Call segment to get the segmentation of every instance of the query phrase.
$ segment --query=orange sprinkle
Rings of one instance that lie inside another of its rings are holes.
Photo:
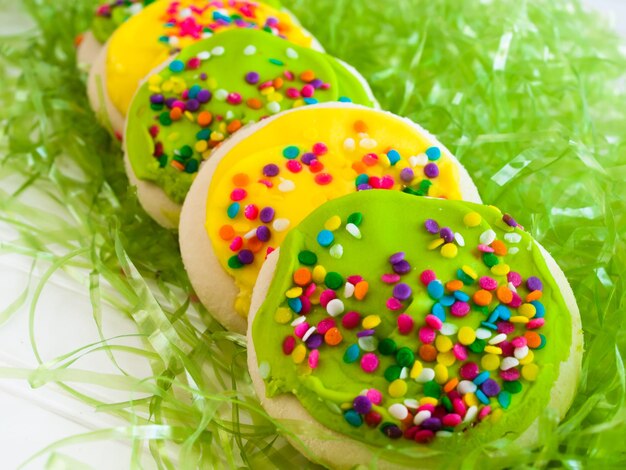
[[[354,295],[357,300],[362,300],[366,295],[368,291],[369,287],[369,285],[367,281],[361,281],[356,284],[355,288]]]
[[[232,180],[234,185],[239,187],[243,187],[248,185],[250,180],[249,176],[247,174],[243,173],[238,173],[233,176]]]
[[[300,74],[300,79],[305,82],[308,83],[314,80],[315,78],[315,73],[311,70],[306,70]]]
[[[482,306],[486,306],[490,304],[492,300],[492,294],[488,291],[480,289],[473,296],[473,300],[477,305]]]
[[[170,118],[175,121],[178,120],[180,120],[182,117],[183,113],[181,109],[177,107],[174,107],[170,112]]]
[[[325,333],[324,338],[325,341],[327,345],[333,346],[338,345],[343,339],[343,338],[339,329],[335,327],[331,328]]]
[[[198,116],[197,118],[197,122],[201,127],[205,127],[209,125],[212,121],[212,115],[210,112],[206,111],[202,111]]]
[[[263,246],[263,242],[262,242],[255,236],[247,240],[247,246],[253,253],[257,253],[261,250]]]
[[[293,275],[294,282],[299,286],[305,286],[311,281],[312,277],[311,271],[307,267],[303,267],[296,270]]]
[[[74,40],[74,46],[76,47],[80,45],[84,40],[84,35],[82,34],[80,34],[76,36]]]
[[[418,352],[421,359],[427,362],[435,362],[437,355],[437,350],[433,345],[429,344],[422,344],[419,349]]]
[[[499,256],[504,256],[507,254],[508,250],[506,246],[502,240],[494,240],[490,246],[494,249],[494,253]]]
[[[530,348],[536,348],[540,346],[541,344],[541,339],[538,333],[537,333],[533,331],[528,331],[524,333],[524,337],[526,338],[527,344]]]
[[[355,131],[360,133],[367,132],[368,128],[366,123],[364,121],[358,120],[356,120],[353,126]]]
[[[242,124],[240,120],[232,120],[227,126],[227,131],[232,134],[233,133],[240,129],[242,126]]]
[[[532,301],[541,299],[542,295],[542,291],[537,290],[530,292],[526,297],[526,302],[532,302]]]
[[[406,418],[402,420],[401,419],[401,423],[407,426],[411,425],[413,423],[414,415],[413,415],[409,412]]]
[[[171,166],[179,170],[179,171],[183,171],[185,167],[184,166],[181,162],[174,160],[171,161]]]
[[[460,290],[463,286],[463,282],[459,280],[453,280],[446,283],[446,288],[450,291],[452,292]]]
[[[498,288],[496,294],[498,299],[499,299],[502,303],[507,304],[511,302],[513,298],[513,293],[507,286],[503,285],[499,287]]]
[[[219,230],[219,236],[224,240],[230,240],[234,237],[235,233],[234,228],[230,225],[223,225]]]
[[[455,377],[448,381],[444,386],[444,392],[448,393],[455,389],[457,386],[459,382],[458,378]]]
[[[246,103],[249,108],[257,110],[261,108],[262,106],[262,102],[257,98],[251,98],[247,100]]]
[[[281,77],[278,77],[273,80],[273,86],[275,89],[279,89],[283,87],[284,81]]]
[[[363,162],[359,161],[355,161],[352,165],[352,169],[357,173],[359,174],[364,173],[367,171],[367,167],[366,166]]]

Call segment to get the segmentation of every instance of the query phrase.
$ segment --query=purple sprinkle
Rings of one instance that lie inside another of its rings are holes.
[[[404,283],[399,283],[394,286],[393,291],[393,297],[399,300],[405,300],[409,298],[411,296],[412,292],[410,286]]]
[[[205,72],[202,72],[200,75],[200,79],[204,81],[205,80],[209,77],[208,76]]]
[[[187,101],[185,105],[185,109],[188,111],[193,112],[198,110],[200,106],[200,102],[196,99],[191,99]]]
[[[425,420],[421,423],[421,428],[433,431],[437,431],[441,429],[442,425],[440,418],[432,417]]]
[[[375,334],[375,330],[373,329],[369,329],[367,330],[363,330],[358,332],[357,335],[358,338],[370,336],[372,336]]]
[[[508,214],[504,214],[503,217],[503,221],[508,225],[512,227],[516,227],[519,225],[512,216]]]
[[[486,396],[491,397],[496,396],[500,391],[500,387],[496,381],[492,379],[488,379],[481,385],[481,389]]]
[[[316,349],[320,347],[322,345],[323,341],[323,337],[322,335],[317,333],[313,333],[309,337],[305,343],[308,349]]]
[[[263,174],[268,177],[272,177],[278,175],[279,171],[279,167],[275,164],[268,164],[264,166],[263,170]]]
[[[150,102],[154,104],[162,104],[164,103],[164,99],[163,95],[159,94],[154,94],[150,96]]]
[[[400,274],[404,274],[408,273],[411,269],[411,268],[410,264],[405,260],[403,260],[399,262],[392,265],[392,268],[395,273]]]
[[[362,414],[366,414],[370,412],[373,405],[368,397],[363,395],[359,395],[354,399],[353,404],[353,409],[358,413]]]
[[[271,235],[271,233],[268,227],[264,225],[262,225],[258,227],[256,231],[256,235],[259,241],[266,242],[270,239]]]
[[[305,152],[301,157],[302,164],[309,165],[313,162],[312,161],[316,160],[316,155],[311,152]]]
[[[269,26],[277,26],[279,22],[277,18],[273,17],[268,17],[266,20],[266,25]]]
[[[430,162],[432,163],[428,163],[424,168],[424,171],[425,175],[429,178],[434,178],[438,176],[439,174],[439,169],[436,163]]]
[[[200,103],[206,103],[211,99],[212,95],[210,91],[205,89],[202,89],[197,93],[196,98]]]
[[[268,206],[268,207],[263,208],[260,212],[260,220],[264,223],[268,223],[272,221],[274,217],[275,213],[274,209],[273,208]]]
[[[165,100],[165,105],[169,108],[171,109],[176,101],[176,99],[174,98],[169,98]]]
[[[317,78],[310,82],[310,85],[314,87],[316,89],[320,88],[323,84],[323,80]]]
[[[399,252],[395,253],[389,257],[389,261],[392,265],[401,261],[404,260],[405,256],[405,253],[403,252]]]
[[[436,234],[439,233],[439,226],[437,222],[435,220],[431,219],[427,219],[424,224],[427,231],[432,234]]]
[[[254,71],[251,71],[245,75],[245,80],[247,83],[252,85],[258,83],[260,77],[258,73]]]
[[[238,254],[238,258],[241,263],[245,265],[251,264],[254,260],[254,255],[251,250],[246,249],[242,249]]]
[[[439,233],[442,239],[443,238],[446,243],[450,243],[454,241],[454,233],[450,228],[446,227],[443,227],[439,232]]]
[[[412,169],[407,167],[401,170],[400,175],[401,180],[407,183],[411,182],[414,178],[415,177],[414,172]]]
[[[532,276],[527,279],[526,283],[527,287],[530,291],[534,291],[536,290],[541,291],[543,287],[542,283],[540,279],[534,276]]]
[[[392,439],[397,439],[403,436],[403,432],[398,426],[394,425],[388,425],[390,426],[385,426],[383,429],[384,434],[388,437]]]
[[[367,183],[362,183],[357,186],[357,191],[367,190],[371,190],[372,188],[372,186]]]

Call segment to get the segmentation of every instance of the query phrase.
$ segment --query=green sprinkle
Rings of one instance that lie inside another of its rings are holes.
[[[476,339],[473,343],[468,346],[468,347],[472,352],[477,353],[482,353],[485,349],[487,342],[481,339]]]
[[[328,272],[325,277],[324,282],[327,287],[334,290],[340,288],[344,283],[344,279],[339,273],[335,272]]]
[[[415,356],[412,350],[407,347],[403,347],[398,350],[396,354],[396,360],[399,365],[403,367],[411,367],[415,360]]]
[[[298,259],[301,264],[308,266],[312,266],[316,264],[317,262],[317,256],[314,252],[306,250],[302,250],[298,255]]]
[[[391,365],[385,370],[384,375],[385,379],[389,382],[392,382],[400,377],[402,369],[402,367],[398,365]]]
[[[357,212],[350,214],[347,219],[347,223],[351,223],[359,227],[361,223],[363,218],[362,213],[358,212]]]
[[[424,384],[423,392],[425,396],[436,398],[439,398],[441,394],[441,388],[439,384],[438,384],[434,381],[430,381],[425,383]]]
[[[237,255],[232,255],[228,260],[228,266],[232,269],[237,269],[242,267],[243,265],[239,259]]]
[[[284,62],[281,61],[277,59],[271,58],[270,57],[269,62],[272,64],[280,66],[284,65]]]
[[[169,112],[162,112],[159,117],[159,121],[162,125],[167,126],[171,125],[172,123],[172,121],[170,117]]]
[[[183,158],[187,158],[191,157],[193,153],[193,149],[188,145],[184,145],[180,150],[180,154]]]
[[[194,159],[189,159],[185,165],[185,172],[191,174],[198,172],[199,164],[198,160]]]
[[[499,260],[497,256],[495,254],[491,253],[487,253],[483,254],[483,260],[484,264],[490,268],[498,264],[499,264]]]
[[[516,380],[517,381],[504,381],[503,386],[504,390],[512,394],[516,394],[522,391],[522,386],[521,382]]]
[[[378,349],[381,354],[386,356],[390,356],[396,352],[397,348],[396,342],[391,338],[385,338],[379,342]]]

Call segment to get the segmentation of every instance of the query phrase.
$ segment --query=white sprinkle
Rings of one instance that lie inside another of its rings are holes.
[[[425,166],[428,162],[428,158],[426,154],[423,153],[416,156],[413,156],[409,157],[409,162],[412,167],[421,166]]]
[[[368,149],[372,149],[376,147],[377,146],[377,142],[373,139],[369,138],[364,138],[359,141],[359,145],[361,148]]]
[[[229,120],[233,119],[235,117],[234,113],[230,110],[228,110],[225,115],[226,119]]]
[[[354,284],[350,283],[351,282],[346,282],[343,293],[344,298],[351,298],[354,293],[355,288]]]
[[[266,379],[269,377],[270,373],[271,370],[270,365],[267,361],[263,361],[259,364],[258,369],[259,375],[260,375],[262,379]]]
[[[439,430],[441,431],[438,431],[434,434],[438,437],[450,438],[453,434],[452,432],[444,430]]]
[[[500,367],[501,370],[505,371],[510,369],[519,365],[519,360],[513,357],[505,357],[502,361]]]
[[[211,55],[212,54],[208,51],[203,51],[199,53],[198,52],[197,58],[201,60],[206,60],[210,59]]]
[[[249,56],[255,54],[257,50],[255,46],[253,45],[249,45],[243,49],[245,50],[243,51],[244,55]]]
[[[496,232],[491,229],[489,229],[482,233],[479,238],[479,242],[482,244],[486,245],[490,245],[496,238]]]
[[[416,409],[420,406],[419,402],[415,399],[405,399],[404,402],[404,404],[407,408],[412,409]]]
[[[295,187],[295,183],[291,180],[281,178],[282,180],[280,184],[278,186],[279,191],[284,192],[289,192],[294,190],[296,186]]]
[[[299,55],[298,55],[297,51],[292,48],[287,48],[286,53],[287,57],[291,59],[298,59]]]
[[[514,349],[514,356],[519,360],[524,359],[528,354],[529,350],[528,346],[523,346]]]
[[[454,238],[457,243],[460,247],[464,247],[465,246],[465,242],[464,238],[460,232],[457,232],[454,234]]]
[[[378,339],[374,336],[366,336],[358,339],[358,344],[362,351],[371,352],[376,351],[378,344]]]
[[[191,17],[192,15],[193,14],[191,9],[189,8],[185,8],[181,10],[180,10],[178,14],[180,19],[185,19]]]
[[[507,335],[504,333],[500,333],[491,339],[489,342],[490,345],[495,345],[500,343],[507,339]]]
[[[326,307],[327,313],[333,317],[334,317],[344,312],[344,306],[343,302],[339,299],[336,298],[329,301]]]
[[[399,403],[395,403],[388,408],[388,411],[391,416],[399,420],[404,420],[408,415],[408,409],[403,404]]]
[[[505,233],[504,238],[507,242],[512,243],[519,243],[519,241],[521,241],[522,236],[518,233],[513,232],[511,233]]]
[[[418,412],[415,416],[413,421],[414,425],[418,426],[422,424],[425,420],[430,418],[432,413],[428,410],[423,410]]]
[[[463,420],[464,423],[468,423],[474,421],[476,418],[478,414],[478,410],[477,406],[470,406],[467,410],[465,416]]]
[[[348,151],[352,151],[355,149],[356,145],[355,140],[352,138],[347,138],[344,142],[343,147],[344,145],[344,149]]]
[[[213,48],[211,52],[213,56],[220,56],[224,54],[225,50],[226,49],[222,46],[217,46]]]
[[[175,47],[178,46],[179,42],[179,38],[176,36],[170,36],[168,42],[170,45]]]
[[[517,247],[512,247],[507,251],[510,252],[508,253],[513,255],[518,253],[519,252],[519,248]]]
[[[297,325],[304,323],[306,320],[306,316],[304,315],[300,315],[302,316],[298,316],[291,322],[291,326],[299,326]]]
[[[477,388],[476,384],[469,380],[463,380],[458,384],[457,388],[458,392],[462,395],[475,392]]]
[[[340,244],[336,244],[332,245],[329,251],[330,256],[336,259],[338,259],[342,258],[343,254],[343,246]]]
[[[480,339],[486,339],[490,337],[491,337],[492,334],[491,331],[485,328],[477,328],[476,331],[476,337]]]
[[[219,89],[215,91],[214,96],[216,100],[221,101],[225,101],[228,96],[228,91],[224,89]]]
[[[281,111],[281,107],[279,103],[275,101],[270,101],[266,106],[266,107],[271,113],[275,114]]]
[[[128,8],[128,12],[129,12],[131,16],[133,16],[138,13],[143,9],[143,5],[140,3],[134,3]]]
[[[361,233],[358,227],[353,223],[348,223],[345,228],[352,236],[358,239],[361,239]]]
[[[201,38],[204,39],[208,38],[213,36],[213,33],[209,31],[206,31],[201,33]]]
[[[517,289],[512,282],[509,282],[507,285],[508,288],[513,292],[517,293]]]
[[[399,378],[405,380],[403,379],[407,379],[409,376],[409,370],[407,367],[403,367],[400,372],[400,374]]]
[[[302,338],[302,342],[306,342],[311,335],[317,330],[316,326],[311,326],[305,333]]]
[[[440,331],[442,335],[448,336],[456,334],[458,330],[458,326],[454,324],[450,323],[443,323],[442,327]]]
[[[250,239],[256,235],[256,228],[255,228],[246,233],[243,237],[245,240],[249,240]]]
[[[277,232],[281,232],[285,230],[289,227],[290,223],[289,219],[283,218],[277,218],[279,219],[275,219],[272,225],[273,229],[277,231]]]
[[[430,381],[434,379],[435,375],[435,371],[431,368],[424,368],[419,375],[415,380],[420,383],[425,383]]]

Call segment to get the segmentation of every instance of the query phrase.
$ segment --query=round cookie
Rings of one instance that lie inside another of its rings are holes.
[[[92,108],[97,112],[101,111],[106,125],[110,125],[115,132],[121,134],[126,114],[132,98],[142,79],[152,70],[185,47],[215,34],[232,29],[258,29],[286,39],[294,44],[321,49],[319,43],[305,30],[300,26],[291,14],[265,3],[246,0],[157,0],[119,26],[113,33],[91,67],[88,83],[88,94]]]
[[[218,320],[228,328],[239,332],[245,331],[251,293],[266,253],[279,246],[289,228],[296,225],[314,209],[328,200],[359,190],[372,188],[393,189],[428,196],[481,201],[470,176],[447,149],[417,124],[389,113],[347,103],[328,103],[309,106],[285,112],[243,129],[217,149],[198,174],[183,205],[179,233],[183,261],[199,299]]]
[[[170,228],[177,227],[180,207],[200,166],[223,141],[248,123],[257,121],[281,111],[319,102],[350,101],[369,106],[378,106],[366,82],[355,70],[329,55],[295,45],[264,32],[250,29],[237,29],[218,34],[187,47],[170,62],[163,65],[146,79],[133,98],[126,123],[125,138],[126,167],[131,182],[137,184],[139,200],[150,215],[163,226]]]
[[[539,417],[548,409],[561,419],[573,400],[581,366],[583,343],[578,307],[565,276],[549,254],[507,215],[494,208],[460,201],[447,201],[379,191],[353,194],[330,201],[316,210],[289,233],[278,251],[271,254],[262,269],[253,295],[248,333],[248,363],[254,385],[264,407],[275,418],[299,421],[297,439],[289,439],[312,460],[334,468],[351,468],[377,457],[380,468],[412,467],[427,468],[458,468],[470,451],[503,437],[528,447],[538,440]],[[320,242],[331,224],[334,241],[330,246]],[[335,246],[343,246],[341,258],[331,254]]]

